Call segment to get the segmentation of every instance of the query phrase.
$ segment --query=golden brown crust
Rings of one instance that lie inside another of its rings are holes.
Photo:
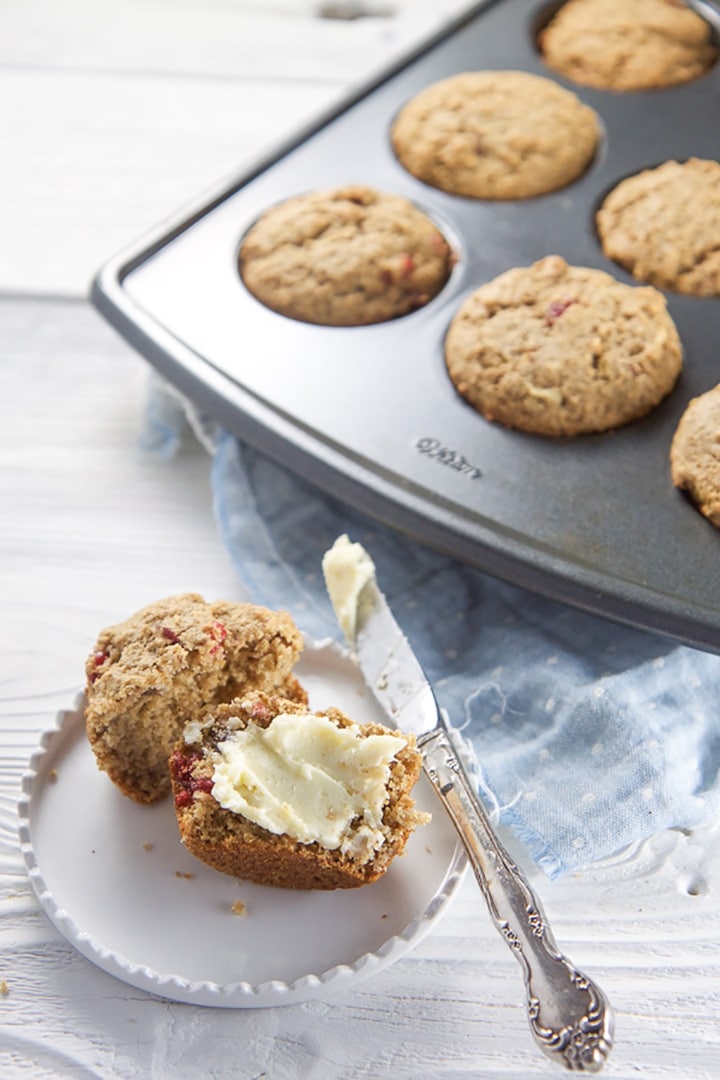
[[[606,197],[596,216],[597,227],[604,253],[632,273],[635,278],[659,287],[699,296],[720,296],[720,162],[690,157],[686,162],[668,161],[657,167],[633,175],[620,182]]]
[[[240,274],[248,290],[269,308],[294,319],[322,325],[357,326],[389,321],[423,306],[441,290],[449,276],[454,258],[451,248],[435,224],[408,199],[357,185],[310,193],[287,200],[267,211],[247,233],[239,254]]]
[[[601,129],[595,113],[573,94],[549,79],[519,71],[483,71],[457,74],[425,88],[403,107],[392,126],[392,145],[401,164],[419,180],[449,193],[481,199],[523,199],[559,189],[581,176],[594,156]]]
[[[176,813],[183,843],[192,854],[213,868],[241,879],[288,888],[326,890],[352,888],[371,883],[383,875],[394,858],[402,852],[411,832],[427,818],[415,810],[410,792],[421,770],[421,758],[412,736],[404,735],[407,743],[391,763],[388,801],[382,818],[387,840],[369,862],[362,864],[337,851],[326,850],[316,843],[302,844],[285,835],[277,835],[220,806],[211,795],[214,747],[225,737],[227,719],[237,719],[241,728],[252,722],[265,728],[279,712],[301,715],[309,710],[303,705],[262,693],[255,693],[212,711],[206,719],[212,719],[212,726],[205,729],[199,744],[178,743],[170,759]],[[330,708],[319,713],[342,728],[354,723],[338,709]],[[389,733],[381,724],[358,725],[365,735]]]
[[[671,86],[687,82],[704,74],[717,59],[717,49],[711,44],[711,28],[707,22],[680,0],[567,0],[537,38],[545,63],[555,71],[579,84],[616,91],[633,91]]]
[[[671,445],[670,458],[673,483],[686,492],[696,507],[716,528],[720,528],[720,383],[712,389],[690,401],[680,420]]]
[[[550,256],[529,267],[511,269],[477,290],[467,299],[453,319],[446,339],[445,354],[448,372],[458,392],[488,419],[540,435],[556,436],[608,430],[647,414],[672,390],[682,366],[682,348],[663,295],[651,288],[626,286],[602,271],[568,266],[560,256]]]
[[[288,614],[249,604],[225,602],[207,603],[198,594],[187,593],[150,604],[123,622],[102,631],[86,664],[87,685],[86,732],[98,764],[122,792],[140,803],[150,803],[167,796],[171,787],[166,761],[186,722],[219,703],[255,687],[279,691],[304,702],[306,694],[291,672],[302,649],[302,636]]]

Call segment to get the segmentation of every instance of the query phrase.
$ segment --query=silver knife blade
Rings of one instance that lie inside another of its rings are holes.
[[[437,703],[430,684],[407,639],[397,623],[386,599],[373,579],[366,583],[359,594],[356,635],[353,645],[358,664],[368,686],[383,710],[397,728],[419,737],[435,729],[440,721]]]
[[[377,586],[374,564],[361,544],[351,542],[347,536],[340,536],[323,558],[323,569],[328,592],[337,616],[368,686],[390,721],[399,729],[420,736],[434,730],[441,722],[436,700],[429,682],[410,645],[395,619],[384,595]]]

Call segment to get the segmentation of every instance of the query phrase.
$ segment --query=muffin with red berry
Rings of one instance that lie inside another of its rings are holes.
[[[167,760],[187,721],[250,690],[263,690],[305,703],[306,693],[291,672],[302,650],[302,636],[289,615],[247,603],[205,602],[199,594],[187,593],[161,600],[144,608],[126,620],[102,631],[86,664],[86,732],[98,765],[124,794],[141,803],[152,803],[168,795],[171,787]]]
[[[426,305],[443,289],[454,263],[454,252],[434,222],[408,199],[365,186],[355,185],[328,190],[314,191],[288,199],[266,211],[246,234],[239,253],[239,272],[246,287],[263,305],[289,318],[320,325],[349,327],[375,324],[401,317]]]
[[[429,815],[416,809],[411,793],[422,766],[414,737],[376,723],[358,724],[336,707],[313,713],[306,705],[256,691],[189,722],[170,759],[176,813],[183,843],[194,856],[221,872],[256,883],[298,889],[355,888],[379,879],[403,850],[413,829],[429,820]]]
[[[630,286],[597,269],[568,265],[561,256],[551,255],[528,267],[513,267],[470,293],[453,317],[444,343],[447,372],[458,393],[488,420],[542,436],[568,436],[609,431],[647,415],[673,390],[682,367],[683,347],[663,294],[649,286]]]

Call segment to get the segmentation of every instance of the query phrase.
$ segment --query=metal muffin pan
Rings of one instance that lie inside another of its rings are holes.
[[[720,536],[671,484],[668,454],[674,428],[689,399],[719,382],[720,300],[665,294],[685,347],[685,369],[673,393],[648,417],[609,434],[556,439],[528,435],[487,422],[457,395],[444,368],[443,343],[448,324],[466,295],[501,272],[557,253],[573,264],[599,268],[630,284],[638,283],[602,254],[594,229],[594,212],[605,194],[622,178],[668,159],[717,158],[720,103],[720,63],[701,79],[676,88],[621,94],[591,90],[562,79],[546,67],[535,46],[535,30],[557,5],[514,0],[486,0],[269,159],[108,263],[97,275],[92,296],[101,313],[169,380],[239,437],[335,496],[418,539],[500,577],[576,606],[720,653]],[[407,196],[436,221],[459,254],[450,281],[426,307],[389,323],[351,328],[314,326],[270,312],[245,289],[237,269],[237,251],[248,228],[269,206],[299,193],[352,182]],[[571,89],[600,116],[604,134],[594,162],[578,181],[552,194],[518,202],[487,202],[445,194],[416,180],[395,160],[389,131],[397,109],[422,88],[455,72],[509,68],[542,74]],[[718,33],[720,10],[696,4]]]

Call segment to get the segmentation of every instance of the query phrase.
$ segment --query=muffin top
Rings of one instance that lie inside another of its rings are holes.
[[[488,419],[536,434],[554,436],[606,431],[647,414],[673,388],[681,367],[682,351],[676,328],[667,311],[665,298],[653,288],[626,286],[600,270],[569,266],[560,256],[550,256],[529,267],[510,269],[469,296],[453,319],[446,340],[446,362],[449,375],[459,393]]]
[[[679,488],[685,490],[696,507],[715,527],[720,528],[720,383],[710,390],[690,401],[678,425],[672,442],[670,457],[673,483]]]
[[[441,290],[452,271],[453,251],[436,225],[408,199],[362,186],[349,186],[296,196],[268,210],[247,233],[238,255],[241,277],[249,291],[266,306],[283,315],[305,322],[335,326],[358,326],[391,320],[423,306]]]
[[[458,74],[427,87],[406,104],[395,119],[391,134],[393,147],[401,165],[424,183],[452,194],[484,199],[520,199],[539,195],[564,187],[583,173],[594,156],[601,129],[594,111],[580,102],[574,94],[546,78],[519,71],[484,71]]]
[[[149,604],[124,621],[102,630],[86,663],[87,686],[86,733],[98,765],[122,792],[138,802],[147,803],[161,799],[171,790],[167,758],[187,719],[216,703],[234,698],[238,692],[253,689],[276,689],[285,696],[306,701],[305,692],[291,672],[303,646],[302,636],[287,612],[275,612],[251,603],[207,602],[197,593],[184,593]]]
[[[537,38],[545,62],[555,71],[580,84],[616,91],[632,91],[673,86],[692,80],[704,74],[717,59],[717,50],[711,42],[711,28],[704,19],[680,0],[567,0]]]
[[[700,296],[720,296],[720,162],[692,158],[683,163],[669,161],[656,168],[641,172],[622,181],[607,196],[596,216],[597,226],[604,253],[632,273],[637,279],[680,292]]]

